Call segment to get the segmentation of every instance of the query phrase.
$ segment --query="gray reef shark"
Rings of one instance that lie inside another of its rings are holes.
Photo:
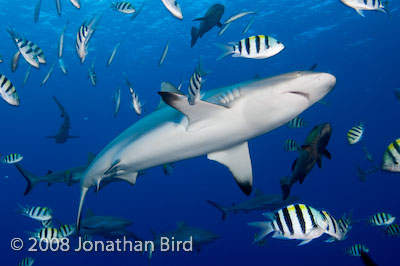
[[[97,155],[90,153],[88,155],[88,159],[87,163],[81,166],[76,167],[65,170],[54,172],[50,170],[48,172],[45,176],[37,176],[28,171],[18,164],[15,165],[17,169],[23,176],[28,183],[25,191],[23,195],[27,195],[37,184],[42,183],[46,183],[49,185],[56,183],[64,183],[70,186],[74,184],[79,183],[85,171]]]
[[[204,92],[201,99],[195,105],[190,105],[186,96],[176,89],[176,92],[159,92],[165,104],[161,105],[158,109],[147,115],[124,131],[103,149],[88,168],[81,180],[81,197],[79,206],[77,222],[78,228],[84,199],[90,187],[99,187],[102,181],[110,179],[122,179],[132,184],[136,183],[138,171],[203,155],[228,167],[243,192],[248,195],[251,193],[253,180],[252,168],[248,145],[248,140],[266,133],[283,125],[300,114],[331,91],[336,83],[336,78],[332,74],[304,71],[299,71],[262,79],[254,80]]]
[[[257,189],[255,191],[255,196],[252,198],[236,204],[234,204],[230,207],[224,207],[214,202],[207,200],[208,203],[215,207],[222,212],[222,220],[225,220],[226,216],[230,213],[236,213],[241,212],[248,213],[252,211],[262,210],[269,211],[274,211],[282,207],[295,202],[300,199],[297,197],[289,197],[287,200],[283,201],[281,195],[277,194],[264,194],[261,190]]]
[[[205,33],[209,31],[215,26],[222,27],[222,23],[220,21],[221,17],[223,16],[225,7],[223,5],[219,4],[215,4],[209,8],[206,13],[204,17],[195,19],[192,21],[201,21],[199,30],[195,27],[192,27],[191,34],[192,38],[191,43],[191,47],[193,47],[198,39],[198,38],[202,38],[202,37]]]
[[[61,117],[65,119],[64,120],[58,132],[55,136],[47,136],[47,138],[54,138],[56,143],[60,144],[64,143],[70,138],[79,138],[79,136],[70,136],[69,133],[69,129],[71,128],[70,123],[70,118],[68,114],[65,110],[64,108],[54,95],[53,97],[54,101],[55,101],[59,108],[61,112]]]
[[[292,173],[291,177],[283,177],[281,180],[281,184],[282,194],[283,200],[287,199],[289,195],[291,186],[298,181],[301,185],[305,178],[312,169],[316,163],[321,169],[322,158],[322,154],[329,159],[331,159],[331,154],[327,151],[326,147],[329,141],[332,131],[331,125],[329,123],[325,123],[320,125],[315,126],[307,136],[305,143],[301,147],[300,153],[298,158],[294,162],[292,166]]]

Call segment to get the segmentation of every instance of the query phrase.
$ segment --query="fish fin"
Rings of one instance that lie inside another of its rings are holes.
[[[326,149],[324,148],[321,153],[330,160],[331,160],[331,156],[330,152]]]
[[[363,10],[357,9],[355,9],[355,10],[360,16],[365,17],[365,14],[364,16]]]
[[[300,246],[301,246],[309,243],[314,239],[307,239],[302,241],[297,245]]]
[[[331,237],[329,238],[323,242],[330,243],[331,243],[335,241],[336,239],[333,237]]]
[[[192,20],[194,21],[204,21],[205,19],[205,17],[201,17],[203,18],[198,18]]]
[[[209,200],[206,200],[207,202],[222,212],[222,220],[225,220],[228,213],[227,209],[224,207],[216,203]]]
[[[254,192],[254,196],[256,197],[264,195],[264,193],[258,188],[256,188]]]
[[[191,32],[191,36],[192,38],[191,43],[191,47],[193,47],[197,41],[199,36],[199,31],[196,27],[192,27]]]
[[[271,225],[271,222],[267,222],[263,221],[265,222],[252,222],[248,223],[248,225],[259,228],[261,228],[261,231],[255,235],[255,240],[254,238],[253,244],[259,241],[263,238],[269,234],[274,231],[274,230]]]
[[[200,100],[194,105],[190,105],[185,95],[175,93],[167,92],[158,92],[164,102],[170,106],[184,114],[188,118],[189,122],[188,128],[189,130],[190,126],[192,131],[198,128],[192,126],[201,121],[206,121],[210,117],[212,117],[214,113],[222,111],[226,109],[226,107],[219,105]]]
[[[161,85],[161,92],[170,92],[183,95],[182,92],[171,83],[169,82],[162,82]],[[156,109],[159,109],[165,106],[165,104],[163,100],[161,99],[159,104]]]
[[[103,173],[106,175],[110,175],[108,174],[114,173],[118,170],[118,166],[120,162],[119,158],[118,160],[114,161],[112,165],[109,167],[110,168]]]
[[[221,28],[223,26],[221,22],[219,21],[217,24],[217,26]]]
[[[89,152],[88,154],[88,158],[87,163],[89,164],[96,158],[96,154]]]
[[[289,177],[285,176],[287,177],[282,177],[280,181],[282,193],[282,197],[284,201],[285,200],[289,197],[291,186],[290,181],[290,177]]]
[[[223,50],[222,54],[215,60],[220,60],[232,54],[233,54],[233,56],[237,55],[235,53],[234,55],[233,46],[228,44],[229,45],[224,44],[216,43],[216,46]]]
[[[294,171],[297,161],[297,157],[292,164],[291,169],[292,173]]]
[[[81,196],[78,211],[77,220],[76,225],[77,223],[76,229],[77,227],[77,234],[79,235],[80,230],[81,218],[81,214],[83,205],[85,198],[86,195],[89,188],[81,186]]]
[[[233,175],[237,183],[241,189],[246,195],[250,195],[252,190],[253,178],[251,160],[247,141],[224,150],[214,152],[207,155],[207,159],[216,161],[228,167],[230,171]]]
[[[322,161],[321,157],[318,157],[317,160],[318,167],[321,168],[322,166]]]
[[[274,216],[276,215],[272,212],[264,212],[266,213],[261,214],[269,220],[272,221],[276,218]]]
[[[132,185],[135,185],[138,175],[138,172],[134,172],[134,173],[119,175],[118,174],[113,176],[113,178],[115,178],[123,180],[127,182]]]
[[[31,173],[23,168],[18,164],[15,164],[15,165],[17,169],[23,176],[27,182],[27,186],[24,192],[24,196],[28,194],[40,181],[39,182],[39,177]]]

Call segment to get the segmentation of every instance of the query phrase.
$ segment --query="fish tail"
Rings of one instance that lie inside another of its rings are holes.
[[[222,44],[217,43],[216,45],[223,50],[223,53],[215,60],[220,60],[232,54],[233,54],[233,46],[230,45]]]
[[[16,212],[22,214],[24,214],[26,209],[27,209],[27,207],[18,203],[17,206],[18,208],[14,210]]]
[[[285,200],[289,197],[291,186],[290,182],[290,178],[286,176],[286,177],[281,178],[280,183],[281,184],[282,196],[283,200]]]
[[[252,222],[248,223],[248,225],[259,228],[261,228],[261,231],[257,234],[256,234],[253,244],[258,242],[263,238],[269,234],[274,231],[270,221],[268,222],[262,221],[264,222]]]
[[[207,200],[207,202],[222,212],[222,220],[225,220],[228,213],[227,209],[216,203],[209,200]]]
[[[191,47],[193,47],[198,39],[199,35],[198,33],[199,31],[196,27],[192,27],[191,32],[192,39],[191,42]]]
[[[27,186],[25,190],[24,195],[27,195],[40,181],[39,177],[29,172],[16,163],[15,165],[17,169],[23,176],[27,182]]]

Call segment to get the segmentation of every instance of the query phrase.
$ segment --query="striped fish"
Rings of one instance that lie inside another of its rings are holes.
[[[95,31],[95,27],[102,16],[98,15],[94,17],[93,17],[89,23],[85,22],[81,25],[77,34],[76,43],[76,50],[81,63],[83,63],[88,53],[88,48],[89,42]]]
[[[50,220],[43,220],[42,222],[42,226],[45,228],[53,227],[53,224],[52,219],[48,219]]]
[[[66,238],[74,234],[76,230],[76,226],[74,225],[67,225],[69,224],[61,226],[58,230],[59,232],[59,237],[62,238]]]
[[[225,51],[216,59],[219,60],[227,56],[232,54],[232,57],[240,57],[254,59],[263,59],[271,57],[281,52],[285,48],[283,44],[279,41],[272,37],[269,36],[259,35],[254,36],[243,39],[238,42],[229,43],[228,45],[217,45]]]
[[[295,141],[291,139],[287,139],[284,144],[283,148],[284,150],[289,152],[292,151],[296,151],[301,149],[301,148]]]
[[[18,266],[32,266],[35,261],[32,257],[27,257],[25,258],[21,261],[19,262]]]
[[[132,4],[128,2],[113,2],[111,5],[112,9],[125,14],[132,14],[136,12],[136,10]]]
[[[362,11],[378,11],[389,14],[390,15],[387,11],[383,1],[381,0],[340,0],[342,3],[354,9],[357,13],[363,17],[365,17],[365,16]]]
[[[39,240],[44,241],[42,240],[52,241],[61,239],[58,229],[53,227],[48,227],[50,228],[43,228],[33,233],[30,233],[32,237],[34,237]]]
[[[188,90],[188,100],[190,105],[192,105],[196,104],[196,102],[200,100],[200,92],[202,83],[202,79],[201,74],[197,71],[195,71],[191,77],[190,80]]]
[[[16,211],[23,215],[38,221],[44,221],[51,220],[53,211],[49,208],[47,207],[43,207],[27,206],[18,205],[19,209]]]
[[[39,64],[44,64],[46,63],[46,59],[43,50],[38,46],[32,42],[18,35],[12,28],[7,29],[14,42],[17,46],[22,55],[29,64],[38,69],[40,67]]]
[[[11,71],[14,72],[17,70],[19,62],[19,57],[20,59],[21,52],[18,50],[14,55],[12,58],[10,66],[11,67]]]
[[[303,119],[299,117],[295,117],[294,119],[290,120],[287,124],[288,127],[291,128],[299,128],[306,127],[307,125],[307,123]]]
[[[81,7],[81,5],[80,0],[70,0],[71,4],[78,9],[82,8]]]
[[[326,219],[328,223],[328,225],[327,229],[325,233],[331,236],[332,237],[328,239],[324,242],[332,242],[340,240],[343,240],[344,236],[342,232],[339,228],[338,224],[334,217],[329,213],[325,211],[321,211],[321,213]]]
[[[348,217],[345,213],[340,220],[337,221],[339,229],[342,233],[343,235],[343,239],[346,239],[347,235],[347,233],[352,229],[351,222],[352,224],[351,217],[350,219],[351,213]]]
[[[257,242],[270,233],[274,232],[272,238],[289,239],[295,239],[304,240],[298,245],[303,245],[308,243],[314,239],[319,237],[327,231],[328,223],[325,217],[317,210],[309,206],[302,204],[294,204],[283,208],[274,213],[264,213],[263,215],[271,220],[267,222],[257,222],[249,223],[250,226],[262,228],[253,242]]]
[[[125,72],[124,74],[126,80],[126,84],[129,88],[132,98],[132,106],[137,115],[141,115],[142,111],[142,105],[139,100],[137,93],[134,90],[132,84],[128,79]]]
[[[371,225],[380,226],[386,226],[392,224],[395,220],[397,218],[388,213],[380,212],[375,215],[371,216],[368,220],[368,221]]]
[[[361,139],[363,135],[365,127],[361,122],[361,124],[354,126],[348,131],[347,136],[348,143],[351,145],[353,145],[359,142]]]
[[[400,138],[389,144],[389,145],[384,153],[382,163],[382,169],[386,171],[395,172],[400,172]]]
[[[351,256],[360,256],[362,251],[368,254],[369,250],[365,245],[361,244],[357,244],[352,246],[347,250],[347,254]]]
[[[17,93],[16,89],[10,80],[4,75],[0,74],[0,94],[3,99],[9,104],[15,106],[19,106],[20,102],[19,97]]]
[[[23,158],[24,157],[20,154],[16,153],[12,153],[12,154],[7,155],[1,158],[2,163],[5,164],[14,164],[20,162]]]
[[[392,223],[392,224],[388,226],[385,230],[385,235],[388,236],[400,236],[400,228],[398,224]]]

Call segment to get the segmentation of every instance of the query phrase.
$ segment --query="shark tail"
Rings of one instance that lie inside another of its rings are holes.
[[[78,236],[80,231],[81,217],[82,209],[85,197],[87,193],[89,188],[81,186],[81,196],[79,206],[77,220],[76,225],[77,231]]]
[[[27,186],[24,193],[24,197],[26,195],[40,182],[39,177],[31,173],[23,168],[18,164],[15,165],[17,169],[23,176],[27,182]]]
[[[283,200],[285,200],[289,197],[291,186],[290,182],[290,178],[286,176],[286,177],[281,178],[280,183],[281,184],[282,196]]]
[[[222,54],[215,60],[220,60],[234,53],[233,46],[231,45],[229,45],[217,43],[216,45],[221,49],[223,50]]]
[[[191,47],[193,47],[197,41],[199,37],[199,31],[196,27],[192,27],[191,32],[192,39],[191,42]]]
[[[209,200],[207,200],[207,202],[222,212],[222,220],[225,220],[228,213],[227,209],[216,203]]]
[[[270,221],[266,222],[265,221],[263,222],[254,222],[248,223],[248,225],[259,228],[261,228],[261,231],[257,234],[256,234],[254,239],[253,244],[258,242],[263,238],[269,234],[274,231]]]

